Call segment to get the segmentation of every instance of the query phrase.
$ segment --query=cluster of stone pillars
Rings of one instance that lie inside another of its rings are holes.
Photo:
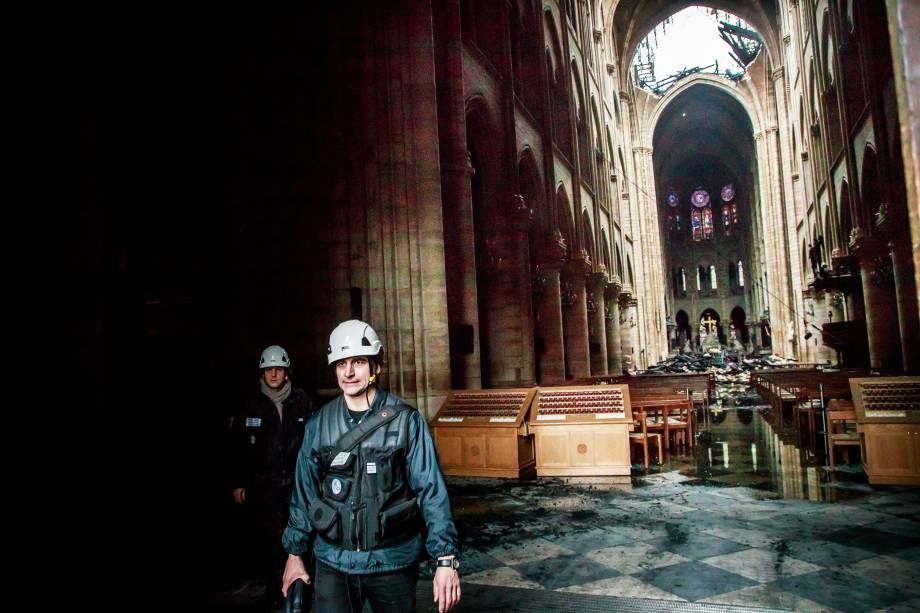
[[[899,370],[914,372],[920,369],[920,352],[915,351],[920,339],[920,330],[918,326],[918,306],[916,292],[911,279],[911,256],[906,236],[888,240],[876,236],[867,236],[855,229],[850,248],[859,258],[870,362],[871,368]]]
[[[629,352],[635,346],[634,335],[636,316],[637,302],[632,299],[630,288],[624,288],[618,276],[609,274],[603,265],[593,270],[586,252],[580,251],[566,261],[558,260],[540,263],[540,289],[534,300],[535,331],[538,341],[537,359],[540,384],[601,375],[620,374],[628,360],[624,360],[624,344]],[[631,315],[621,322],[621,313]]]

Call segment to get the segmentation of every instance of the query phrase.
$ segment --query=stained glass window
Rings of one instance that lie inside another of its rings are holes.
[[[681,221],[680,212],[675,209],[670,209],[668,213],[669,227],[672,232],[679,232],[682,226]]]
[[[731,206],[727,204],[723,204],[722,209],[722,216],[723,228],[725,236],[731,236],[732,229],[732,225]]]
[[[702,216],[699,209],[694,209],[691,213],[691,219],[692,237],[694,241],[701,241],[703,237],[702,222]]]
[[[702,229],[703,237],[706,241],[712,239],[713,235],[713,221],[711,208],[707,206],[702,211]]]

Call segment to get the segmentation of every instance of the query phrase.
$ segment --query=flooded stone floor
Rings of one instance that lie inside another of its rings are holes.
[[[447,482],[463,546],[462,575],[464,597],[457,611],[565,610],[592,611],[719,611],[764,609],[806,611],[920,611],[920,488],[869,485],[857,465],[838,466],[835,472],[805,463],[806,453],[773,432],[759,405],[715,410],[702,428],[696,448],[667,457],[663,465],[646,470],[634,465],[631,485],[568,485],[561,479],[516,480],[450,477]],[[418,610],[431,611],[431,568],[425,563],[420,581]],[[227,594],[212,599],[210,610],[241,610]]]

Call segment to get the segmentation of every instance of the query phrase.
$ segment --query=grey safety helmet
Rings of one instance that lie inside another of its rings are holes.
[[[331,365],[343,359],[359,356],[371,357],[380,355],[383,349],[382,344],[375,330],[368,323],[358,320],[348,320],[341,323],[331,332],[327,349],[328,364]]]
[[[289,370],[291,364],[290,359],[287,352],[281,347],[277,345],[271,345],[263,350],[261,355],[259,368],[262,369],[274,367],[282,367]]]

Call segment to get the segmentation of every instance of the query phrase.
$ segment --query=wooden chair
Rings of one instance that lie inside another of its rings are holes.
[[[649,462],[649,441],[656,441],[658,452],[658,462],[660,466],[663,462],[663,450],[662,437],[661,433],[655,432],[649,432],[647,420],[647,414],[645,408],[641,406],[633,406],[632,409],[635,430],[629,434],[630,444],[642,447],[643,453],[644,465],[646,469],[650,467]]]
[[[665,406],[665,412],[667,419],[668,445],[670,450],[671,442],[671,436],[673,433],[673,440],[676,446],[683,448],[686,446],[694,447],[693,416],[692,400],[687,399],[685,402],[675,403],[670,403]]]
[[[835,399],[829,403],[826,413],[827,423],[827,436],[829,463],[832,470],[835,466],[835,447],[841,446],[847,449],[847,463],[849,463],[849,447],[861,446],[861,438],[859,433],[855,432],[856,412],[852,402],[848,401]]]
[[[809,456],[817,457],[817,418],[823,410],[820,398],[814,397],[814,392],[807,385],[797,389],[797,400],[794,410],[794,420],[799,439],[799,445]]]

